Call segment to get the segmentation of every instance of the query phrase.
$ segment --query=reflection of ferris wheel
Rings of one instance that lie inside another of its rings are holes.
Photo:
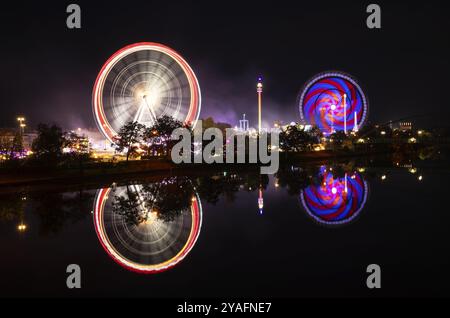
[[[164,222],[151,213],[144,223],[131,224],[123,217],[113,212],[114,195],[126,195],[126,187],[118,187],[113,192],[111,188],[102,189],[97,192],[94,209],[94,225],[100,243],[109,256],[120,265],[129,270],[145,274],[153,274],[167,270],[175,266],[188,255],[196,243],[200,233],[202,222],[202,209],[200,200],[197,195],[193,198],[190,208],[185,211],[181,211],[180,215],[172,222]],[[140,197],[141,186],[132,186],[132,191]],[[144,213],[148,213],[148,208],[145,204],[141,204],[138,209]]]
[[[147,126],[151,126],[157,118],[167,115],[187,124],[195,125],[199,115],[201,106],[201,94],[198,81],[192,69],[182,57],[172,49],[157,43],[144,42],[130,45],[123,48],[111,56],[102,68],[96,80],[93,91],[93,112],[97,124],[107,139],[111,141],[123,125],[131,121],[136,121]]]

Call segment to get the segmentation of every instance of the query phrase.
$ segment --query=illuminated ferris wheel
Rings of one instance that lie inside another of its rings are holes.
[[[343,131],[346,133],[350,131],[357,131],[363,126],[367,119],[368,115],[368,99],[358,82],[351,76],[342,72],[325,72],[316,75],[306,83],[299,95],[298,103],[301,119],[304,123],[315,125],[321,129],[324,134],[331,134],[338,131]]]
[[[149,127],[160,117],[166,115],[190,125],[195,125],[199,115],[201,106],[201,94],[198,81],[193,71],[186,61],[176,52],[170,48],[160,44],[147,42],[143,42],[126,46],[112,55],[103,66],[97,77],[93,91],[92,101],[94,116],[99,129],[110,142],[123,125],[134,120]]]

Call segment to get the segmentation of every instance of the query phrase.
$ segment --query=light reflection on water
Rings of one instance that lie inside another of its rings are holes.
[[[254,203],[254,212],[264,216],[265,194],[280,188],[285,190],[289,195],[297,197],[301,204],[301,209],[311,220],[319,225],[336,227],[355,222],[363,211],[369,197],[369,183],[365,177],[372,168],[358,167],[353,163],[328,166],[314,166],[302,167],[297,165],[285,166],[274,176],[269,177],[260,175],[255,172],[218,172],[211,175],[194,177],[179,176],[165,177],[153,182],[116,184],[97,190],[94,196],[91,191],[64,193],[55,192],[45,196],[23,192],[8,193],[1,198],[8,203],[2,205],[2,219],[7,221],[18,220],[17,231],[24,233],[29,229],[26,223],[25,208],[28,204],[41,218],[41,233],[57,232],[60,225],[86,216],[86,206],[89,201],[94,202],[92,209],[94,228],[101,246],[110,258],[126,269],[139,273],[154,274],[173,268],[191,252],[201,234],[203,216],[202,201],[217,205],[221,197],[234,201],[238,192],[256,192],[258,195]],[[412,174],[419,175],[418,180],[423,182],[423,176],[416,167],[406,163],[399,168]],[[377,169],[378,178],[385,182],[389,168]],[[273,187],[268,184],[273,179]],[[393,165],[398,168],[399,163]]]
[[[252,177],[256,180],[250,182],[258,193],[258,198],[254,205],[262,216],[264,207],[264,190],[268,184],[268,178],[259,177],[259,185],[257,185],[258,176],[249,176],[243,177],[237,174],[224,174],[193,180],[174,177],[147,184],[131,185],[101,189],[97,192],[94,205],[94,225],[99,240],[106,253],[115,261],[128,270],[146,274],[154,274],[174,267],[191,252],[199,236],[202,222],[202,209],[201,200],[194,183],[207,193],[223,194],[214,190],[210,183],[213,179],[218,187],[235,182],[238,186],[234,188],[236,192],[242,190],[245,181]],[[335,176],[332,169],[321,165],[315,175],[305,181],[305,187],[300,190],[299,198],[306,213],[319,224],[330,226],[340,226],[354,221],[363,209],[368,197],[369,187],[362,174],[355,171],[344,172],[343,177]],[[292,166],[290,168],[293,174],[308,170]],[[281,174],[275,182],[288,183]],[[251,191],[252,186],[247,184],[247,190]]]
[[[300,199],[305,210],[314,220],[323,225],[336,226],[347,224],[356,219],[364,208],[367,201],[369,190],[368,182],[365,181],[363,176],[357,172],[345,172],[344,177],[337,177],[333,175],[332,168],[327,169],[324,165],[317,176],[320,180],[319,184],[311,184],[300,192]]]
[[[113,273],[117,279],[130,279],[125,273],[143,279],[137,272],[160,278],[159,290],[166,295],[173,294],[168,286],[178,280],[187,283],[186,273],[197,279],[206,271],[217,276],[224,288],[232,289],[238,279],[250,279],[255,283],[260,281],[250,273],[252,268],[265,275],[268,287],[261,292],[267,293],[271,288],[279,288],[277,295],[299,295],[303,289],[288,289],[285,294],[281,292],[284,280],[301,275],[303,283],[314,287],[318,281],[308,281],[309,274],[347,270],[356,263],[357,269],[366,264],[366,250],[376,253],[375,261],[387,255],[388,259],[428,253],[428,249],[422,249],[408,242],[420,237],[413,234],[422,232],[425,223],[430,235],[420,238],[430,244],[445,244],[443,222],[433,222],[446,217],[430,208],[430,218],[422,219],[423,204],[440,201],[428,196],[409,196],[425,190],[432,195],[443,191],[442,184],[429,182],[434,177],[436,169],[397,158],[394,162],[353,162],[315,166],[291,165],[283,166],[275,176],[260,176],[257,171],[219,171],[187,176],[165,176],[147,181],[122,181],[103,185],[98,189],[83,188],[64,190],[55,189],[43,192],[23,189],[0,193],[1,246],[3,253],[9,253],[11,261],[2,265],[4,269],[11,264],[11,277],[17,277],[27,264],[49,259],[51,263],[38,265],[39,272],[46,273],[48,266],[61,266],[68,262],[94,263],[90,271]],[[14,246],[19,246],[25,255],[10,253]],[[405,229],[405,244],[399,234],[400,226]],[[200,286],[215,289],[214,285],[204,281]],[[408,192],[396,192],[396,187],[408,188]],[[59,254],[66,249],[70,257],[63,258]],[[396,253],[388,254],[394,245]],[[60,245],[54,254],[54,244]],[[323,264],[333,264],[325,270]],[[71,252],[76,246],[80,253]],[[386,237],[377,236],[380,230]],[[336,258],[337,251],[344,256]],[[352,276],[344,275],[347,282]],[[299,273],[297,266],[304,268]],[[409,222],[403,222],[406,215]],[[322,286],[330,286],[321,281]],[[114,290],[112,283],[108,288]]]

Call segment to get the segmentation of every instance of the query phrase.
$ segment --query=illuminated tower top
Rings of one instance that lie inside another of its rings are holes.
[[[257,88],[257,93],[262,93],[263,91],[263,86],[262,79],[263,81],[262,77],[258,77]]]

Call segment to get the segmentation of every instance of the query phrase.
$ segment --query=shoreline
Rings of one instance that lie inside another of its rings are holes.
[[[0,188],[16,187],[21,186],[58,185],[74,185],[94,183],[101,181],[111,181],[136,178],[141,178],[145,175],[150,177],[155,176],[208,173],[216,171],[226,171],[258,169],[262,164],[178,164],[163,160],[135,160],[127,163],[123,162],[117,163],[94,163],[82,168],[29,168],[13,170],[9,172],[0,171]],[[336,152],[328,151],[301,153],[280,153],[280,165],[285,164],[299,163],[306,164],[325,164],[333,160],[343,160],[351,158],[360,158],[392,154],[393,150],[382,150],[384,151],[360,152]]]
[[[99,163],[82,168],[61,169],[55,168],[35,168],[17,169],[6,172],[0,170],[0,188],[12,186],[29,186],[47,184],[83,184],[93,182],[100,180],[120,179],[138,177],[144,174],[149,176],[154,175],[165,175],[201,173],[205,171],[241,170],[242,169],[248,170],[260,168],[260,164],[183,164],[178,165],[168,161],[158,160],[138,160],[111,164]],[[299,154],[280,155],[280,164],[291,163],[317,164],[322,163],[326,160],[333,160],[363,157],[378,155],[387,155],[393,152],[389,151],[362,153],[349,153],[327,152],[319,152]]]

